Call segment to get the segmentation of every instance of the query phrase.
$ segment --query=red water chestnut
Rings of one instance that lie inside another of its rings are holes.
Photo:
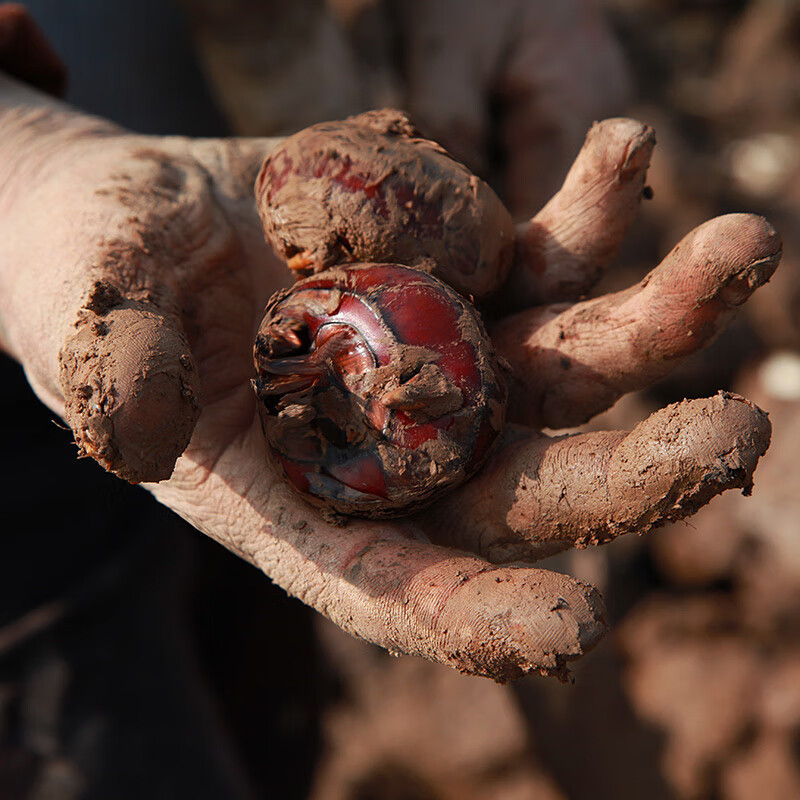
[[[356,264],[331,269],[302,280],[271,298],[256,341],[255,358],[258,375],[254,382],[268,446],[288,481],[310,500],[341,513],[378,517],[395,516],[426,506],[444,491],[468,478],[480,466],[503,423],[506,390],[500,367],[477,311],[463,297],[441,281],[424,272],[393,264]]]

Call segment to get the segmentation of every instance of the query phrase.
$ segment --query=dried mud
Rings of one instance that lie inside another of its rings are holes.
[[[80,455],[94,458],[106,469],[133,483],[165,480],[171,475],[176,459],[186,448],[199,413],[197,377],[187,340],[173,324],[165,324],[164,315],[149,303],[126,299],[117,288],[107,282],[97,281],[76,324],[76,332],[66,343],[61,354],[61,382],[65,398],[65,419],[73,431]]]

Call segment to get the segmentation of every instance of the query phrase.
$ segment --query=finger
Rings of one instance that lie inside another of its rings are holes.
[[[177,459],[187,446],[199,413],[197,373],[188,343],[176,316],[162,311],[152,302],[126,298],[112,284],[98,280],[94,284],[76,324],[76,331],[65,343],[60,355],[60,378],[64,401],[64,416],[73,431],[80,455],[94,458],[107,470],[131,482],[157,481],[169,478]]]
[[[566,576],[535,569],[514,567],[496,568],[481,559],[428,544],[410,522],[382,523],[351,520],[343,527],[324,521],[317,512],[295,496],[265,466],[262,435],[256,421],[244,443],[214,461],[214,473],[206,475],[202,452],[193,442],[170,481],[151,487],[156,497],[213,538],[262,569],[285,590],[315,608],[347,632],[394,652],[418,655],[468,673],[505,681],[533,671],[565,677],[568,662],[588,651],[602,635],[606,627],[603,604],[596,590]],[[202,441],[208,420],[203,417],[195,441]]]
[[[200,412],[201,382],[203,402],[211,403],[247,381],[252,368],[253,312],[262,306],[271,276],[263,255],[267,253],[252,205],[252,169],[259,164],[269,141],[226,144],[212,139],[190,144],[184,139],[141,139],[120,143],[117,150],[97,156],[101,163],[78,166],[89,173],[89,193],[81,220],[102,218],[104,236],[92,241],[79,256],[69,286],[92,286],[79,303],[72,288],[69,303],[78,321],[59,351],[60,385],[67,417],[81,452],[97,459],[105,468],[132,482],[153,482],[168,478],[191,436]],[[245,256],[256,266],[249,273]],[[251,213],[238,213],[246,203]],[[62,243],[55,252],[68,252]]]
[[[230,227],[211,198],[209,177],[192,159],[172,157],[155,148],[155,140],[120,138],[70,161],[42,190],[45,196],[69,196],[75,207],[72,214],[28,215],[20,260],[29,257],[30,240],[39,242],[34,267],[20,282],[16,302],[46,309],[45,317],[24,329],[23,357],[40,395],[70,423],[80,454],[95,458],[103,467],[131,482],[166,480],[186,446],[199,415],[200,377],[183,323],[185,319],[196,328],[207,306],[217,306],[225,314],[227,301],[213,287],[214,269],[233,271]],[[61,291],[37,298],[43,278]],[[41,357],[34,356],[36,332],[41,338]],[[218,336],[228,329],[216,322]]]
[[[653,128],[634,120],[619,118],[596,123],[587,134],[586,140],[561,189],[533,219],[519,227],[515,262],[497,301],[497,308],[507,312],[539,304],[579,299],[597,282],[618,251],[624,236],[637,213],[644,191],[646,175],[655,141]]]
[[[159,149],[170,156],[176,164],[185,163],[187,154],[205,169],[204,179],[212,178],[213,201],[211,192],[204,188],[209,207],[218,203],[225,215],[214,219],[202,218],[193,226],[195,235],[199,241],[212,229],[216,229],[216,239],[222,239],[220,231],[235,232],[235,243],[227,248],[239,250],[236,259],[254,267],[249,272],[253,285],[246,289],[246,296],[262,311],[266,301],[277,288],[290,285],[292,277],[284,262],[272,251],[266,241],[254,198],[254,184],[266,157],[284,141],[284,137],[250,137],[195,139],[180,137],[159,138]],[[204,280],[201,274],[200,287],[192,287],[190,293],[195,296],[204,293]],[[232,281],[229,267],[221,277],[221,281]],[[208,266],[218,259],[214,256],[205,260]],[[220,248],[218,242],[214,247],[218,255]],[[226,260],[230,261],[230,254],[226,254]]]
[[[540,427],[566,427],[580,424],[609,407],[624,393],[649,385],[713,339],[753,291],[768,280],[779,263],[782,246],[777,233],[764,218],[745,214],[733,214],[713,219],[688,234],[654,271],[633,288],[570,306],[553,306],[521,313],[500,322],[491,333],[497,349],[510,362],[514,376],[510,386],[509,419]]]
[[[663,523],[688,517],[722,491],[737,487],[749,494],[754,470],[769,444],[771,428],[766,414],[738,395],[720,394],[713,398],[681,402],[656,412],[630,432],[591,433],[553,438],[518,428],[510,429],[480,473],[420,517],[418,522],[437,543],[471,550],[491,561],[536,560],[574,546],[605,543],[625,533],[644,533]]]

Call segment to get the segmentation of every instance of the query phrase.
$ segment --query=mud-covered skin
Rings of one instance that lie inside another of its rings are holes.
[[[706,222],[687,234],[658,265],[635,286],[569,305],[555,304],[538,306],[500,320],[490,332],[499,353],[511,366],[513,378],[509,383],[509,419],[537,428],[563,428],[582,424],[627,393],[641,388],[666,375],[690,353],[713,341],[752,293],[770,279],[782,257],[782,241],[768,220],[751,214],[727,214]],[[635,377],[626,368],[631,352],[637,352],[640,368]],[[601,330],[605,335],[586,335]]]
[[[505,680],[536,671],[566,677],[569,663],[585,654],[602,636],[608,625],[598,591],[565,575],[518,564],[502,567],[439,542],[421,522],[433,518],[438,502],[425,512],[399,520],[350,520],[345,532],[303,500],[268,466],[256,397],[249,383],[253,373],[253,339],[269,297],[286,283],[286,269],[266,246],[250,192],[271,142],[140,137],[50,105],[0,76],[0,164],[0,309],[4,348],[23,365],[34,391],[53,413],[62,416],[73,391],[86,383],[82,375],[65,385],[61,373],[77,331],[84,345],[85,369],[102,377],[102,388],[143,379],[125,414],[140,438],[164,439],[176,415],[192,411],[190,402],[165,409],[157,399],[162,380],[182,389],[183,371],[163,362],[165,353],[193,357],[202,407],[187,448],[177,460],[171,478],[146,487],[162,503],[210,537],[262,570],[278,585],[351,633],[395,653],[412,653],[469,673]],[[520,549],[561,526],[563,543],[594,541],[582,515],[578,525],[569,522],[592,453],[612,463],[601,447],[618,445],[618,439],[553,440],[552,458],[526,458],[517,449],[509,460],[489,458],[477,475],[441,500],[457,512],[448,525],[466,530],[461,542],[485,544],[485,517],[501,521],[521,538]],[[584,362],[589,371],[614,358],[625,381],[649,370],[648,347],[664,343],[656,330],[646,343],[620,349],[612,319],[596,315],[591,326],[575,326],[575,337],[587,340]],[[732,412],[741,405],[726,404],[712,420],[723,449],[697,448],[697,476],[720,475],[719,454],[725,456],[723,478],[737,453],[750,465],[752,418]],[[724,269],[709,273],[725,286],[740,264],[757,262],[775,250],[740,226],[729,249],[719,227],[707,259]],[[128,336],[129,327],[108,324],[135,302],[154,306],[152,338]],[[684,275],[686,290],[674,302],[693,309],[709,295],[691,258]],[[684,475],[669,468],[675,456],[656,438],[647,453],[669,487],[670,475],[686,494]],[[569,217],[577,232],[574,253],[598,252],[592,235],[601,224],[584,227],[585,213]],[[118,288],[124,304],[115,306],[92,292],[98,279]],[[643,323],[659,319],[664,302],[638,304],[635,311]],[[649,505],[647,486],[633,482],[622,503]],[[546,249],[543,274],[557,274],[562,253]],[[631,531],[609,527],[609,505],[597,510],[602,534]],[[587,371],[571,369],[588,393],[597,393],[597,381],[586,381]],[[678,427],[695,444],[708,436],[702,426],[692,431]],[[598,158],[598,170],[614,171],[617,159]],[[114,416],[115,443],[130,443]],[[495,529],[509,557],[509,530]],[[553,512],[542,524],[531,513],[539,507]],[[649,521],[672,508],[659,502]],[[602,212],[613,217],[617,207],[607,202]],[[151,372],[153,358],[169,370]],[[597,174],[589,185],[614,181]],[[505,442],[499,439],[491,451],[502,454]],[[564,495],[564,481],[574,482],[575,490]]]
[[[756,466],[770,444],[772,429],[768,415],[739,395],[721,392],[714,397],[682,401],[657,411],[630,431],[596,431],[556,437],[508,424],[484,467],[469,483],[446,496],[419,521],[435,541],[481,554],[492,562],[536,561],[567,549],[602,544],[630,532],[645,533],[665,523],[690,517],[716,495],[734,488],[749,496]]]
[[[511,216],[492,189],[435,143],[422,137],[402,112],[383,109],[343,120],[314,125],[289,138],[269,155],[256,181],[256,197],[267,240],[300,278],[342,264],[361,262],[400,263],[432,273],[462,293],[482,299],[500,286],[508,273],[513,256],[515,232]]]
[[[400,265],[367,264],[337,268],[306,279],[271,299],[256,342],[255,359],[259,375],[255,384],[264,431],[275,460],[292,485],[311,500],[342,513],[379,517],[395,516],[423,507],[476,472],[504,424],[505,384],[486,332],[475,310],[453,290],[431,276]]]
[[[96,281],[75,326],[75,333],[67,341],[61,353],[60,381],[65,395],[64,417],[73,431],[80,456],[93,457],[107,470],[132,483],[165,480],[172,474],[175,462],[187,446],[200,413],[198,375],[188,342],[180,327],[164,325],[165,313],[147,301],[124,297],[116,287],[104,281]],[[138,370],[121,370],[121,345],[126,356],[137,358]],[[146,435],[139,415],[149,419],[151,435]]]

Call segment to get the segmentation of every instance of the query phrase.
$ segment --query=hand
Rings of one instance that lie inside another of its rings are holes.
[[[264,244],[252,197],[253,178],[272,143],[268,140],[201,141],[136,136],[68,110],[3,80],[0,219],[0,315],[4,347],[22,363],[39,398],[71,423],[80,448],[130,481],[143,481],[160,501],[351,633],[395,652],[411,653],[502,681],[536,670],[565,677],[567,663],[593,647],[606,629],[602,599],[590,585],[526,565],[494,566],[489,560],[531,559],[577,544],[595,543],[687,515],[725,488],[750,486],[752,473],[770,438],[767,417],[742,399],[725,395],[666,408],[630,432],[551,437],[512,425],[481,474],[429,510],[400,521],[329,523],[275,477],[267,463],[250,380],[253,338],[268,296],[290,278]],[[513,280],[518,298],[542,304],[496,323],[497,345],[515,369],[511,416],[536,425],[574,425],[611,404],[620,394],[647,383],[705,343],[777,264],[781,245],[765,220],[742,215],[712,221],[688,236],[642,284],[620,294],[570,305],[606,267],[638,205],[653,139],[650,130],[632,121],[613,121],[594,128],[561,193],[524,229]]]

